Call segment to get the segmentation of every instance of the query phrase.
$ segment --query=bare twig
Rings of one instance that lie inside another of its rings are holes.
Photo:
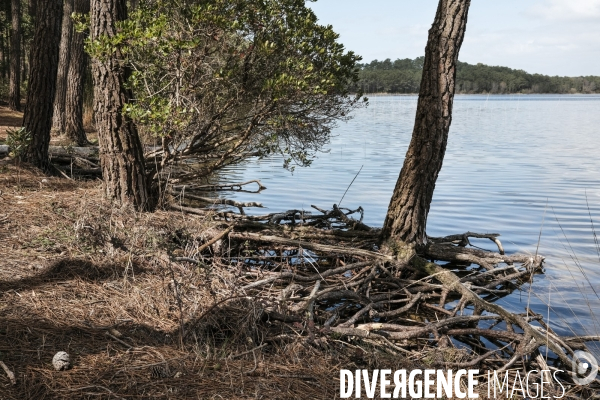
[[[17,382],[14,374],[6,365],[4,362],[0,361],[0,365],[5,372],[12,384],[12,385],[16,385]]]

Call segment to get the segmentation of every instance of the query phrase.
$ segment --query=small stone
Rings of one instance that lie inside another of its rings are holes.
[[[54,356],[52,362],[54,368],[58,371],[67,370],[70,366],[70,359],[69,354],[63,351],[58,351]]]
[[[44,184],[48,183],[48,180],[47,179],[43,179],[42,178],[41,183]]]

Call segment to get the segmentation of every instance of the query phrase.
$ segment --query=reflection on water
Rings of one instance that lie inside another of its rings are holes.
[[[600,334],[600,263],[594,243],[590,214],[600,235],[600,131],[600,96],[548,95],[492,96],[456,96],[451,130],[443,167],[438,180],[428,220],[427,233],[433,237],[469,231],[500,232],[507,252],[536,252],[540,232],[539,252],[547,257],[546,274],[536,278],[531,292],[518,292],[498,302],[513,311],[523,312],[529,300],[537,312],[548,315],[547,302],[551,303],[550,321],[557,331],[564,334]],[[353,208],[361,206],[365,209],[365,224],[381,226],[410,139],[416,107],[416,96],[379,96],[370,98],[370,107],[356,111],[355,118],[337,128],[326,153],[320,155],[310,168],[297,168],[293,175],[282,168],[282,159],[256,160],[224,171],[224,180],[229,182],[259,179],[269,188],[259,194],[234,193],[226,196],[243,201],[261,201],[271,213],[296,208],[310,209],[311,204],[326,208],[338,202],[360,168],[364,167],[343,200],[343,205]],[[472,243],[493,250],[493,243],[485,240]]]

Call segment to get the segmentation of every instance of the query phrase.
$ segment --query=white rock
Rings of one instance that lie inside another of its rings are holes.
[[[67,370],[70,366],[70,359],[69,354],[63,351],[60,351],[55,354],[53,358],[52,363],[54,367],[57,371]]]

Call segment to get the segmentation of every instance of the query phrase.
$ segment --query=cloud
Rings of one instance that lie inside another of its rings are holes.
[[[572,76],[599,74],[598,66],[600,50],[600,0],[539,0],[526,4],[520,0],[508,0],[512,4],[496,3],[493,9],[488,3],[472,9],[476,12],[467,29],[467,33],[461,54],[461,59],[470,63],[481,62],[490,65],[503,65],[518,69],[523,69],[531,73]]]
[[[461,61],[472,63],[481,62],[490,65],[501,65],[536,73],[571,76],[588,75],[600,75],[600,0],[508,0],[496,1],[472,1],[466,35],[460,56]],[[332,23],[335,30],[341,34],[341,42],[364,57],[366,63],[376,59],[415,57],[423,55],[429,29],[439,0],[422,0],[417,2],[408,0],[343,0],[344,8],[340,8],[340,0],[320,0],[311,4],[324,23]]]
[[[547,0],[536,4],[529,9],[529,13],[535,17],[540,17],[547,20],[554,21],[574,21],[593,20],[600,19],[600,0]]]
[[[533,73],[573,76],[586,75],[598,75],[598,54],[600,54],[600,43],[597,39],[600,35],[600,28],[590,29],[573,29],[565,30],[555,24],[549,22],[543,25],[534,27],[526,26],[510,30],[500,29],[492,30],[478,27],[467,34],[460,56],[461,60],[473,63],[480,62],[490,65],[503,65]]]

